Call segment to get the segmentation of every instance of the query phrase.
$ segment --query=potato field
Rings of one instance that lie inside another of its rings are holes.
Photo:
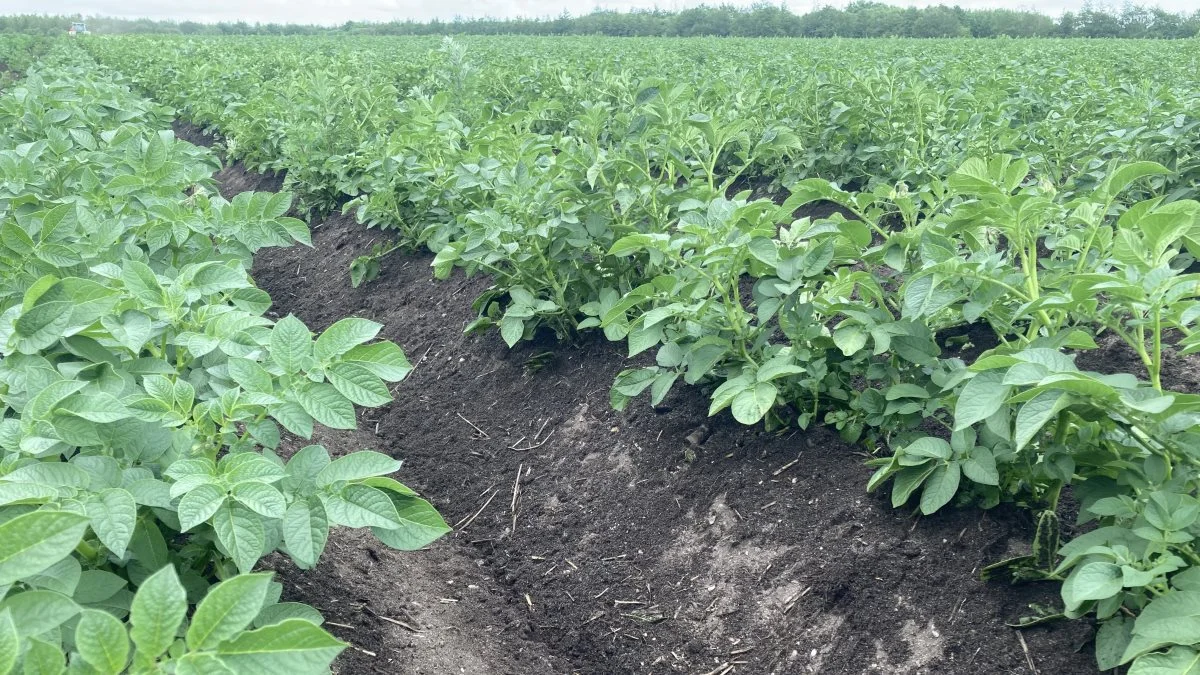
[[[256,36],[83,36],[74,40],[0,37],[0,673],[365,673],[782,675],[786,673],[1200,675],[1200,298],[1200,41],[1122,40]]]

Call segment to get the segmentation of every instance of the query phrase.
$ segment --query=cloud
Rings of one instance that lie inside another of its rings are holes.
[[[227,21],[339,24],[349,21],[370,21],[452,19],[457,16],[506,18],[555,16],[566,10],[573,15],[585,14],[596,8],[619,11],[654,8],[678,10],[705,4],[700,0],[597,0],[590,2],[559,0],[213,0],[195,3],[154,0],[2,0],[0,10],[6,13],[75,14],[118,17],[187,20],[208,22]],[[956,4],[967,9],[1000,8],[1035,10],[1050,14],[1080,9],[1086,0],[1046,0],[1036,3],[1025,0],[929,0],[890,0],[889,4],[920,7],[932,4]],[[803,13],[822,6],[845,6],[850,0],[792,0],[786,3],[793,12]],[[1196,0],[1160,0],[1155,4],[1169,11],[1182,12],[1196,10]],[[752,5],[754,0],[709,0],[708,4]]]

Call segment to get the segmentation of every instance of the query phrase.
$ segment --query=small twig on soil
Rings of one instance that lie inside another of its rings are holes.
[[[718,666],[714,669],[703,674],[704,675],[722,675],[732,669],[732,666],[728,662],[724,662]]]
[[[966,599],[966,596],[963,596],[954,607],[949,618],[949,623],[953,624],[956,619],[958,614],[965,603]]]
[[[488,434],[482,429],[473,423],[460,413],[455,412],[457,416],[464,421],[473,428],[475,429],[478,434],[480,434],[481,439],[490,439],[490,435]]]
[[[784,614],[787,614],[791,612],[798,600],[805,596],[812,590],[813,586],[808,586],[795,594],[785,603]]]
[[[555,430],[551,430],[551,432],[541,441],[535,444],[531,444],[524,447],[518,447],[516,443],[508,449],[518,451],[526,451],[539,448],[541,447],[552,437]],[[521,440],[525,440],[523,436]],[[536,435],[534,440],[536,440]]]
[[[434,345],[432,341],[423,354],[413,366],[413,370],[415,371],[425,359],[428,354],[431,350]]]
[[[414,633],[421,633],[422,631],[402,621],[389,617],[381,615],[375,612],[368,606],[365,605],[361,608],[373,616],[379,619],[401,627]]]
[[[478,380],[481,379],[486,376],[494,373],[498,371],[500,367],[497,367],[480,375],[479,375],[474,379]]]
[[[498,490],[494,490],[492,494],[482,506],[472,515],[464,521],[461,521],[453,527],[454,530],[461,531],[471,524],[483,511],[491,502],[498,493]]]
[[[769,572],[773,565],[773,563],[769,563],[767,566],[759,576],[756,582],[761,582],[768,572]]]
[[[752,646],[746,647],[730,651],[729,654],[730,656],[734,656],[746,653],[751,651],[755,648]]]
[[[530,595],[527,593],[523,595],[525,599],[530,611],[534,611],[533,604]]]
[[[801,457],[798,455],[796,459],[784,465],[772,473],[772,476],[777,476],[779,475],[799,462]]]
[[[603,612],[598,612],[580,625],[581,627],[589,624],[599,618],[606,614]]]
[[[352,645],[349,645],[355,650],[372,657],[378,657],[377,653],[372,651],[368,650]]]
[[[1037,675],[1039,671],[1037,669],[1034,663],[1027,645],[1027,644],[1021,632],[1015,632],[1023,651],[1028,665],[1033,674]]]
[[[338,623],[329,621],[325,621],[323,625],[333,626],[353,630],[357,630],[356,626],[347,625],[349,624]]]
[[[607,587],[602,591],[593,597],[595,598],[593,599],[599,599],[609,591],[611,587]]]
[[[537,433],[536,433],[532,441],[536,442],[540,438],[541,434],[545,429],[550,419],[551,418],[546,418],[543,422]]]
[[[510,536],[515,536],[517,521],[517,504],[519,496],[522,471],[524,467],[523,463],[520,463],[514,483],[510,508],[512,518]]]

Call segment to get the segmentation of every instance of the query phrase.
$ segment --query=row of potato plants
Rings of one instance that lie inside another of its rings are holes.
[[[949,504],[1017,502],[1038,512],[1033,554],[990,567],[989,576],[1061,581],[1065,617],[1093,616],[1100,622],[1096,660],[1103,670],[1131,662],[1133,673],[1188,672],[1200,658],[1200,635],[1189,622],[1200,605],[1196,445],[1198,396],[1163,389],[1164,360],[1196,349],[1197,277],[1187,272],[1200,242],[1200,205],[1190,200],[1197,144],[1183,136],[1162,162],[1112,162],[1112,155],[1060,120],[1063,162],[999,151],[1036,146],[1028,138],[970,140],[980,157],[962,156],[945,137],[928,142],[957,164],[911,184],[872,180],[867,191],[846,191],[823,179],[790,180],[782,203],[731,193],[741,178],[773,166],[819,170],[809,152],[862,152],[862,142],[831,135],[815,149],[789,125],[756,127],[734,114],[700,112],[697,93],[661,80],[586,81],[619,92],[611,101],[582,102],[564,124],[551,123],[565,104],[558,96],[534,99],[545,79],[502,88],[506,73],[474,67],[461,44],[449,43],[430,57],[429,73],[411,65],[409,94],[394,109],[377,101],[400,95],[400,85],[373,96],[350,81],[291,93],[243,94],[263,72],[233,71],[223,100],[178,89],[198,76],[193,62],[213,45],[185,42],[175,52],[131,43],[97,47],[120,65],[137,64],[144,84],[224,134],[227,146],[264,167],[284,168],[312,194],[354,196],[361,220],[396,228],[400,245],[432,248],[435,274],[444,278],[456,267],[491,274],[494,286],[478,300],[475,329],[496,326],[510,346],[546,327],[565,338],[592,327],[654,359],[620,374],[610,397],[619,409],[644,392],[659,404],[679,380],[712,386],[712,414],[727,408],[743,424],[827,424],[881,452],[871,490],[891,482],[892,503],[931,513]],[[1098,373],[1080,369],[1073,358],[1103,334],[1122,341],[1145,373]],[[1057,512],[1064,490],[1077,501],[1086,534],[1061,545]],[[340,154],[314,154],[312,166],[288,148],[323,127]],[[968,361],[946,337],[974,325],[983,350]],[[797,210],[832,202],[841,210],[830,217],[794,217]],[[1175,107],[1168,128],[1193,129],[1197,122]],[[373,63],[370,52],[353,52],[352,67]],[[946,101],[947,114],[961,117],[964,101]],[[345,121],[358,119],[358,129],[340,137]],[[355,272],[360,279],[374,271],[366,259]],[[870,88],[896,85],[878,73]],[[1137,145],[1115,145],[1136,159]],[[1085,128],[1113,122],[1098,115]],[[913,137],[903,124],[890,133]]]
[[[489,152],[487,144],[510,133],[553,139],[568,135],[609,152],[629,143],[652,144],[661,156],[718,168],[727,178],[744,162],[749,175],[777,178],[776,187],[812,176],[871,188],[903,182],[919,190],[948,175],[969,157],[1014,151],[1030,161],[1032,169],[1070,191],[1094,187],[1109,160],[1150,160],[1173,169],[1169,188],[1193,197],[1200,164],[1193,140],[1200,121],[1192,114],[1200,94],[1190,75],[1200,63],[1190,43],[1048,41],[892,40],[617,40],[601,38],[463,37],[440,46],[437,38],[348,37],[161,38],[137,36],[87,41],[88,50],[119,65],[159,97],[187,111],[196,124],[220,127],[232,154],[254,168],[288,169],[297,190],[312,204],[331,206],[345,195],[382,194],[379,165],[390,160],[424,172],[458,165],[468,162],[463,145],[480,146],[480,156],[508,163],[507,144]],[[380,197],[366,220],[394,226],[418,226],[423,212]],[[719,138],[699,138],[683,120],[696,115],[718,121]],[[654,86],[664,94],[654,110],[637,109],[640,94]],[[745,163],[746,153],[763,140],[776,148]]]
[[[362,319],[342,319],[316,336],[294,315],[276,321],[265,316],[272,301],[249,277],[252,254],[263,247],[309,244],[308,228],[287,214],[291,198],[285,194],[243,193],[228,201],[217,195],[210,176],[219,166],[209,151],[175,139],[169,109],[132,94],[128,83],[75,49],[58,48],[0,97],[0,529],[0,673],[324,673],[346,644],[324,631],[320,614],[305,604],[281,601],[282,585],[255,569],[262,558],[278,550],[303,570],[317,565],[332,527],[368,528],[387,546],[407,550],[425,546],[449,529],[430,505],[393,478],[399,461],[367,450],[334,458],[319,444],[288,452],[280,428],[309,439],[315,423],[344,430],[356,427],[355,405],[375,407],[392,400],[386,383],[402,380],[412,368],[398,345],[374,339],[382,326]]]

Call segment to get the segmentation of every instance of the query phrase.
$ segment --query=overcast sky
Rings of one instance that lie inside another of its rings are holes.
[[[0,0],[0,14],[20,13],[101,15],[119,17],[188,20],[211,22],[226,21],[339,24],[349,20],[368,21],[450,19],[456,16],[533,17],[556,15],[566,10],[574,15],[583,14],[597,8],[625,11],[635,8],[660,8],[674,10],[705,4],[702,0],[586,0],[582,2],[566,0],[204,0],[189,2],[185,0]],[[923,6],[931,4],[957,4],[965,8],[1036,9],[1050,15],[1081,8],[1085,0],[985,0],[884,0],[899,6]],[[819,6],[845,6],[850,0],[789,0],[786,4],[793,12],[803,13]],[[1155,4],[1170,11],[1192,11],[1200,4],[1200,0],[1143,0],[1142,4]],[[754,0],[711,0],[707,4],[751,5]],[[1124,0],[1113,0],[1105,4],[1117,6]]]

